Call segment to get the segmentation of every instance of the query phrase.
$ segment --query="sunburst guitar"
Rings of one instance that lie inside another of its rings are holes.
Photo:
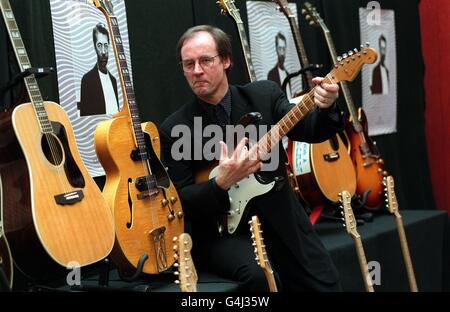
[[[117,19],[114,15],[111,1],[93,1],[94,5],[105,15],[112,38],[112,43],[119,72],[124,101],[122,110],[113,116],[111,120],[100,123],[94,133],[94,143],[98,158],[106,173],[106,181],[103,193],[113,213],[116,227],[116,237],[113,251],[111,255],[123,275],[128,277],[136,273],[138,268],[142,268],[143,273],[154,274],[167,270],[173,263],[172,237],[178,236],[183,233],[184,225],[184,217],[176,190],[169,178],[168,174],[159,159],[160,151],[160,142],[158,130],[152,122],[141,124],[139,113],[120,35]]]

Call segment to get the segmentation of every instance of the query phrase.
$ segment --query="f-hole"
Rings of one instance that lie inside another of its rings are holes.
[[[55,166],[59,166],[62,162],[63,164],[63,159],[64,155],[61,143],[57,137],[52,133],[47,133],[42,136],[41,140],[41,144],[42,150],[46,158],[51,164]]]

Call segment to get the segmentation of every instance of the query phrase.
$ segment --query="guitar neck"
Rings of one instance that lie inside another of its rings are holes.
[[[312,110],[315,106],[314,99],[314,88],[308,92],[308,93],[304,95],[300,103],[295,106],[276,124],[260,139],[258,143],[263,153],[268,153],[290,130]],[[335,81],[330,73],[324,79],[324,83],[335,83]]]
[[[374,288],[373,287],[371,278],[368,270],[368,266],[363,247],[361,239],[359,235],[354,235],[353,238],[354,241],[359,263],[361,272],[363,277],[365,288],[367,292],[374,292]]]
[[[256,76],[252,62],[251,57],[250,51],[247,38],[245,29],[243,23],[244,22],[236,22],[236,24],[238,31],[242,48],[243,49],[244,59],[246,64],[248,76],[249,76],[250,82],[252,82],[256,81]]]
[[[360,132],[362,131],[362,127],[359,121],[354,103],[352,98],[350,92],[347,82],[341,80],[340,84],[341,88],[351,119],[355,131]],[[336,51],[330,32],[325,25],[321,22],[321,28],[322,28],[333,63],[335,63],[338,57]]]
[[[413,267],[411,259],[407,241],[405,232],[402,220],[402,218],[398,212],[395,216],[395,221],[398,233],[401,246],[402,253],[406,268],[407,272],[408,280],[411,292],[418,292],[418,289],[416,281]]]
[[[278,292],[277,286],[275,280],[274,275],[272,270],[264,269],[263,271],[265,275],[266,279],[268,282],[270,292]]]
[[[119,75],[122,92],[124,99],[123,107],[121,112],[128,113],[129,117],[130,117],[133,129],[133,133],[136,145],[142,153],[145,153],[145,139],[142,131],[139,113],[129,69],[128,68],[123,43],[121,37],[117,18],[108,14],[106,11],[104,13],[108,22],[108,26],[112,37],[111,41],[114,51],[117,67],[119,71]]]
[[[310,64],[306,54],[306,52],[301,35],[297,26],[295,15],[291,14],[287,16],[294,39],[294,41],[296,48],[299,60],[302,68],[306,68],[310,66]],[[304,80],[304,85],[311,89],[314,85],[312,81],[312,75],[310,71],[306,71],[303,76],[305,81]]]
[[[0,0],[0,6],[7,30],[19,65],[21,71],[23,72],[32,67],[28,56],[19,30],[12,10],[10,5],[9,0]],[[53,130],[43,103],[43,99],[36,80],[34,74],[32,74],[24,78],[24,82],[30,99],[35,111],[39,124],[41,132],[45,134],[53,133]]]

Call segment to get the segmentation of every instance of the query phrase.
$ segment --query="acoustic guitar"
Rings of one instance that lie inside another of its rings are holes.
[[[365,203],[365,207],[369,209],[376,210],[381,206],[383,198],[383,189],[382,180],[387,174],[383,169],[383,161],[376,145],[368,135],[368,125],[364,112],[361,107],[356,111],[348,86],[346,82],[341,82],[340,86],[348,108],[349,116],[346,120],[346,132],[349,138],[349,152],[355,168],[357,182],[356,189],[356,193],[362,198],[366,198]],[[314,6],[312,6],[309,2],[305,2],[302,12],[305,16],[305,18],[310,24],[321,28],[325,37],[333,62],[337,61],[337,55],[330,32]]]
[[[228,192],[230,199],[230,209],[228,214],[219,225],[218,230],[226,229],[229,234],[233,234],[238,227],[246,209],[248,202],[255,197],[267,193],[273,188],[275,181],[271,182],[267,182],[256,172],[243,179],[232,186]],[[282,138],[301,120],[315,107],[314,100],[314,88],[302,97],[301,101],[297,104],[266,133],[257,143],[262,160]],[[377,56],[375,50],[371,48],[363,48],[350,56],[341,59],[336,63],[331,71],[324,79],[324,83],[336,83],[343,80],[351,80],[355,78],[363,64],[373,63]],[[196,175],[196,181],[197,183],[202,181],[201,177],[210,179],[216,176],[218,167],[214,167],[212,170],[206,169]]]
[[[3,227],[3,218],[2,214],[3,206],[3,195],[2,180],[0,175],[0,292],[2,289],[2,287],[12,289],[13,283],[13,262],[11,253],[8,242],[4,234]]]
[[[409,285],[411,292],[418,292],[418,289],[409,250],[405,232],[403,224],[402,217],[399,212],[397,200],[394,188],[394,180],[392,176],[388,176],[383,179],[383,184],[385,187],[386,201],[386,205],[389,212],[395,217],[395,221],[398,233],[401,246],[401,249],[407,273]]]
[[[256,215],[251,218],[249,222],[250,227],[251,237],[253,241],[254,250],[256,257],[255,259],[263,271],[268,282],[270,292],[278,292],[278,291],[272,268],[269,260],[266,251],[259,220]]]
[[[319,206],[328,202],[338,202],[339,198],[338,194],[343,190],[347,190],[353,196],[356,188],[356,178],[352,161],[339,135],[334,135],[330,139],[320,143],[312,144],[289,140],[287,150],[289,163],[293,173],[288,177],[296,177],[297,183],[293,186],[294,191],[297,190],[304,202],[311,207]],[[296,21],[296,17],[289,8],[286,0],[274,0],[279,6],[280,11],[287,17],[293,36],[300,63],[303,68],[308,68],[310,65]],[[304,84],[309,90],[313,88],[312,75],[310,71],[306,71],[303,77]]]
[[[359,264],[362,275],[365,288],[367,292],[374,292],[372,280],[368,270],[368,266],[365,254],[360,235],[357,231],[357,224],[353,212],[351,205],[351,195],[347,191],[343,191],[343,192],[339,194],[340,198],[341,205],[343,212],[342,212],[344,219],[345,224],[344,225],[348,233],[354,241],[355,246],[357,254]]]
[[[80,157],[70,121],[65,111],[56,103],[43,101],[36,79],[33,74],[23,78],[31,102],[18,105],[13,110],[2,113],[0,117],[0,127],[2,135],[0,150],[0,173],[3,178],[3,202],[2,215],[5,234],[9,242],[15,263],[24,274],[37,278],[43,278],[47,274],[54,278],[51,272],[60,271],[70,263],[76,262],[80,267],[99,261],[110,253],[114,240],[114,226],[111,213],[99,189],[88,173]],[[0,0],[0,7],[21,71],[25,71],[32,68],[8,0]]]
[[[191,254],[192,246],[193,245],[191,236],[187,233],[182,233],[179,238],[175,237],[173,239],[174,244],[173,249],[175,252],[174,256],[175,261],[174,265],[177,270],[174,272],[177,277],[175,283],[179,284],[180,288],[182,292],[197,292],[197,284],[198,278],[197,274],[192,258]]]
[[[123,276],[133,275],[138,267],[142,267],[142,272],[150,274],[156,274],[169,268],[173,263],[173,254],[171,238],[183,234],[184,224],[184,217],[176,189],[170,180],[165,168],[159,159],[160,151],[160,138],[156,126],[150,122],[141,124],[137,105],[120,33],[117,19],[114,15],[111,1],[96,0],[92,3],[105,15],[112,38],[111,41],[120,78],[124,101],[122,110],[114,115],[112,119],[99,124],[94,133],[94,144],[98,158],[106,173],[106,181],[103,193],[113,213],[116,229],[115,243],[111,257],[118,267]]]

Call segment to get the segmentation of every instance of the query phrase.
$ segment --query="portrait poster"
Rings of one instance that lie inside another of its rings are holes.
[[[285,48],[284,67],[288,74],[299,71],[301,68],[292,33],[287,17],[277,9],[277,5],[273,2],[253,1],[247,1],[247,10],[251,56],[253,63],[257,80],[266,80],[271,76],[270,73],[276,70],[278,59],[278,54],[276,46],[277,35],[279,34],[286,39]],[[287,92],[288,98],[293,94],[302,91],[302,84],[301,75],[291,79]],[[295,3],[289,3],[289,10],[297,17],[297,7]],[[283,82],[282,79],[277,81],[281,87]],[[297,23],[298,28],[298,19],[296,19]]]
[[[378,56],[375,64],[364,65],[362,69],[362,105],[368,119],[369,135],[381,135],[396,132],[397,106],[397,78],[396,47],[395,19],[393,10],[378,9],[378,12],[374,12],[370,9],[360,7],[359,12],[361,35],[361,43],[369,42],[371,46],[377,51]],[[379,13],[378,19],[372,20],[370,14]]]
[[[82,159],[90,175],[94,177],[106,174],[97,157],[94,146],[94,130],[99,123],[111,119],[112,115],[121,109],[123,100],[119,74],[111,41],[113,40],[106,18],[102,11],[94,5],[82,0],[50,0],[53,29],[60,104],[67,113],[72,124],[78,148]],[[121,38],[131,78],[131,68],[129,44],[126,15],[124,0],[112,0],[107,2],[112,4],[113,10],[111,16],[117,19]],[[97,42],[94,46],[94,37]]]

